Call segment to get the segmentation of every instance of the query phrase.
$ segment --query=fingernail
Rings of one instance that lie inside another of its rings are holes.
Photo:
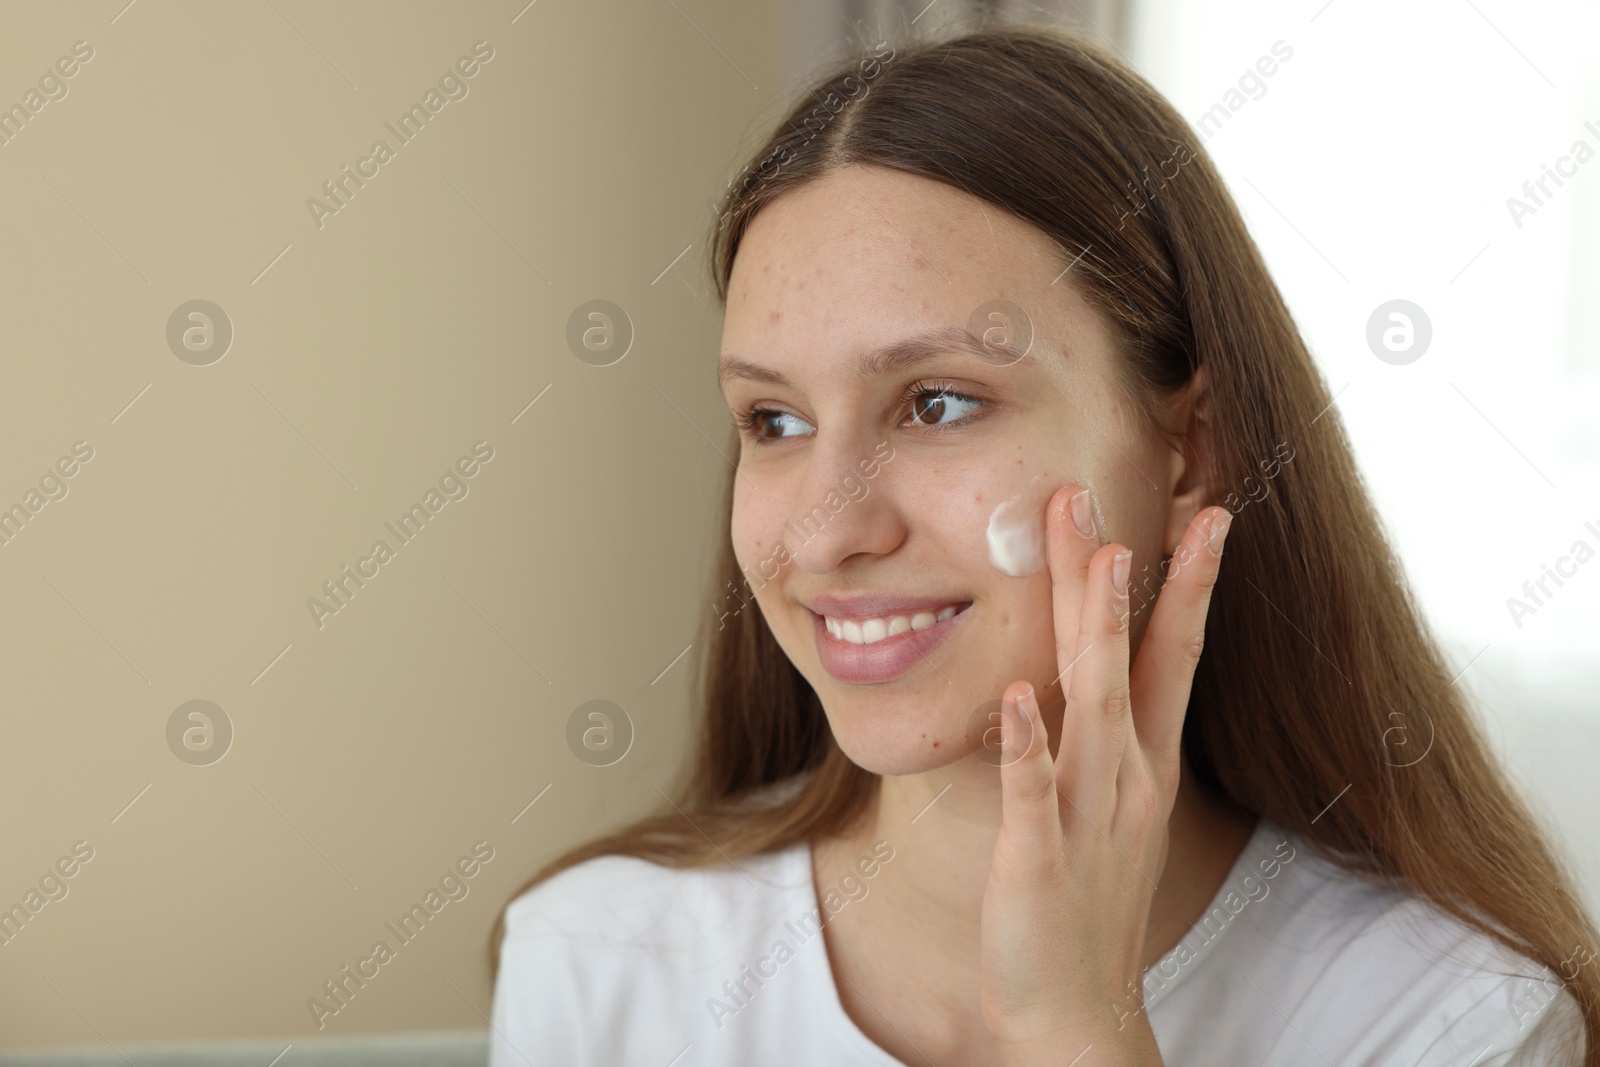
[[[1095,539],[1096,535],[1088,489],[1082,489],[1070,498],[1070,505],[1073,522],[1079,533],[1086,538]]]
[[[1132,551],[1125,551],[1116,555],[1113,560],[1112,577],[1115,590],[1118,596],[1126,596],[1128,591],[1128,580],[1131,563]]]
[[[1023,728],[1022,722],[1024,713],[1019,702],[1002,699],[1002,713],[1003,723],[1001,753],[1006,754],[1013,753]]]
[[[1004,739],[1003,751],[1008,762],[1019,760],[1032,746],[1032,739],[1037,728],[1038,714],[1032,686],[1010,705],[1010,726]]]
[[[1208,547],[1214,556],[1220,556],[1225,538],[1232,522],[1233,517],[1231,513],[1224,512],[1221,516],[1213,518],[1208,533]]]

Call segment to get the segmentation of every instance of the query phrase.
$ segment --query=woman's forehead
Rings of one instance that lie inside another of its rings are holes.
[[[809,365],[829,354],[850,354],[850,359],[910,343],[935,330],[994,336],[995,321],[1039,337],[1058,335],[1066,320],[1088,312],[1063,276],[1059,247],[1039,230],[945,184],[872,166],[838,170],[782,195],[759,212],[744,235],[734,266],[724,320],[723,361],[743,368],[804,357]],[[1001,304],[1008,310],[998,321],[992,310]]]
[[[949,286],[983,278],[987,288],[1019,288],[1041,279],[1046,284],[1060,272],[1058,248],[1042,231],[1005,211],[948,184],[880,167],[855,165],[839,168],[782,194],[755,214],[743,235],[730,278],[730,301],[755,296],[766,298],[869,284],[874,294],[930,292],[933,285]]]

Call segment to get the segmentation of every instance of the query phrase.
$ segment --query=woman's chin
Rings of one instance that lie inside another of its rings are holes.
[[[948,766],[971,754],[971,746],[960,730],[941,725],[937,727],[926,723],[903,730],[887,731],[883,722],[865,723],[855,722],[845,723],[829,720],[835,737],[841,749],[852,762],[870,772],[881,775],[900,776],[924,773]]]

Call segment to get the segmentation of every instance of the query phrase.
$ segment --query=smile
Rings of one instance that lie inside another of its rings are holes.
[[[827,630],[834,638],[858,645],[873,644],[907,632],[926,630],[953,617],[960,608],[953,604],[937,611],[920,611],[910,615],[899,615],[861,619],[840,618],[823,616]]]
[[[962,624],[972,601],[937,606],[936,602],[917,605],[916,610],[895,614],[868,616],[823,615],[810,611],[820,664],[835,680],[859,684],[888,682],[900,677],[922,662]]]

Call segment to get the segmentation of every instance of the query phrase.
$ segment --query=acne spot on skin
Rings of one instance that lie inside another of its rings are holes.
[[[769,323],[776,324],[781,320],[781,312],[774,310],[769,314]]]

